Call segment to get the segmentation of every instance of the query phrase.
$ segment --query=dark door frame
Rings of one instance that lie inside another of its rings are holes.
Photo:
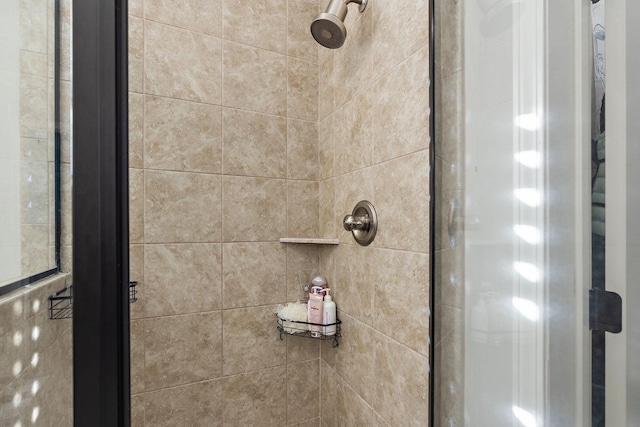
[[[73,308],[74,424],[78,426],[130,426],[129,308],[128,293],[128,173],[127,0],[73,0],[73,267],[74,299]]]

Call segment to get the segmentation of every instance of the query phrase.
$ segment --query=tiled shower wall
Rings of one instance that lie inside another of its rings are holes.
[[[317,248],[279,243],[280,236],[318,236],[318,47],[308,35],[308,26],[317,11],[317,0],[242,1],[234,0],[131,1],[130,6],[130,114],[131,278],[140,282],[141,299],[132,306],[131,345],[133,426],[251,426],[318,426],[319,418],[320,349],[317,342],[298,338],[279,340],[273,312],[277,304],[299,298],[298,270],[318,268],[319,256]]]
[[[322,425],[327,427],[350,426],[427,426],[429,416],[429,149],[429,13],[427,0],[370,0],[367,10],[361,15],[352,4],[346,23],[349,33],[346,43],[340,50],[320,50],[319,150],[320,154],[320,225],[323,236],[340,236],[342,245],[321,251],[321,271],[328,275],[343,326],[343,338],[338,350],[322,345],[321,367]],[[376,208],[379,220],[378,234],[370,247],[359,246],[342,228],[341,219],[362,199],[370,200]]]
[[[460,0],[447,0],[435,2],[436,25],[435,29],[437,40],[435,56],[436,76],[436,165],[437,169],[436,204],[439,208],[436,213],[436,234],[435,281],[436,291],[434,306],[436,319],[435,334],[435,369],[437,373],[435,380],[435,421],[437,426],[464,426],[464,229],[464,121],[464,105],[463,20],[464,2]]]

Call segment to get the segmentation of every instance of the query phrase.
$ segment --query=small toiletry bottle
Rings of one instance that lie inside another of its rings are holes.
[[[330,289],[329,288],[325,288],[326,295],[324,299],[323,308],[323,325],[332,325],[323,327],[323,334],[327,336],[331,336],[336,334],[336,326],[335,324],[337,320],[336,311],[336,304],[332,301],[332,297],[329,293]]]
[[[311,282],[311,286],[314,287],[319,287],[323,289],[323,297],[325,295],[327,294],[325,292],[324,294],[324,289],[327,288],[327,284],[328,284],[327,280],[322,276],[321,275],[317,275],[312,278]]]
[[[312,291],[309,297],[308,306],[308,319],[309,323],[322,324],[323,318],[323,287],[313,286]],[[318,325],[309,325],[309,329],[312,337],[318,337],[321,335],[322,327]]]

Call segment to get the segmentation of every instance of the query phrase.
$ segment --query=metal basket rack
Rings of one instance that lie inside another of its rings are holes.
[[[315,339],[320,340],[333,340],[332,347],[334,348],[339,346],[338,338],[342,338],[341,331],[341,320],[337,319],[335,323],[327,324],[320,324],[308,322],[296,321],[285,319],[281,319],[276,313],[277,327],[280,333],[280,338],[282,341],[284,335],[290,335]],[[316,326],[320,327],[320,331],[318,335],[308,329],[311,326]],[[327,327],[331,327],[335,325],[335,333],[329,334],[325,333]]]

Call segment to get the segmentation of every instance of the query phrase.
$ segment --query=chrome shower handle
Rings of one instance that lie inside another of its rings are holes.
[[[368,216],[362,216],[346,215],[343,220],[343,225],[345,230],[350,232],[356,230],[367,230],[370,224],[370,220]]]

